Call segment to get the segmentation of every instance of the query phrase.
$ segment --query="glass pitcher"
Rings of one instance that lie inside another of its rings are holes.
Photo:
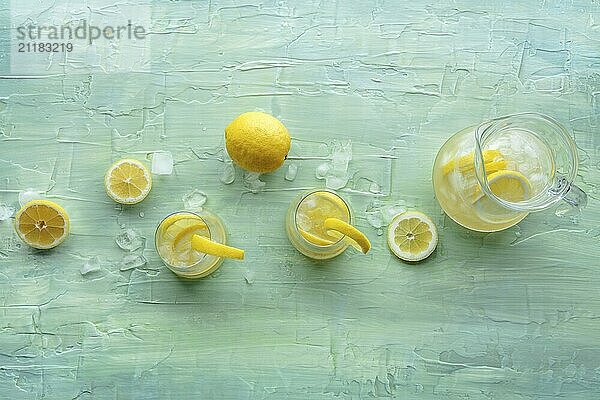
[[[578,161],[576,144],[564,127],[550,117],[535,113],[522,113],[497,118],[479,125],[463,129],[448,139],[438,152],[433,169],[433,182],[436,198],[446,214],[460,225],[476,231],[491,232],[502,230],[517,224],[531,212],[545,209],[563,199],[573,207],[582,208],[588,203],[585,193],[572,183],[577,175]]]

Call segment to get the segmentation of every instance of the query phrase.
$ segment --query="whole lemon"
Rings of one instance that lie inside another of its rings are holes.
[[[288,130],[277,118],[262,112],[246,112],[234,119],[225,129],[226,149],[232,160],[241,167],[249,171],[260,173],[272,172],[282,165],[290,149],[291,139]]]

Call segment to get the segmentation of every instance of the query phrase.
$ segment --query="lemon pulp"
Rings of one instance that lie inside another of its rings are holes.
[[[105,189],[109,197],[119,204],[135,204],[141,202],[150,192],[152,185],[152,181],[151,176],[147,168],[140,161],[129,159],[125,159],[117,162],[110,167],[105,176]]]
[[[437,245],[438,238],[437,231],[433,222],[427,215],[416,211],[407,211],[407,212],[396,215],[388,227],[388,245],[391,251],[399,258],[406,261],[420,261],[426,258],[433,252]]]
[[[49,249],[55,247],[64,241],[68,235],[70,228],[70,223],[68,215],[64,209],[56,203],[46,200],[33,200],[22,207],[18,212],[15,218],[15,228],[18,235],[23,241],[32,247],[40,249]]]

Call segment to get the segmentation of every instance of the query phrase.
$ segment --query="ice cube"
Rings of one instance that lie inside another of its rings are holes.
[[[86,275],[90,273],[96,272],[101,270],[101,264],[99,259],[98,256],[93,256],[86,260],[84,264],[80,269],[81,276],[82,275]]]
[[[331,167],[330,163],[324,163],[319,165],[316,169],[316,178],[321,180],[326,178],[326,176],[330,174],[329,173],[331,169]]]
[[[369,189],[370,192],[373,193],[380,193],[381,191],[380,185],[376,182],[371,182]]]
[[[347,174],[349,162],[352,158],[352,148],[351,141],[349,140],[345,142],[334,142],[332,146],[332,159],[331,163],[333,168],[334,173],[341,174]]]
[[[326,183],[326,187],[330,189],[337,190],[342,188],[345,187],[348,182],[349,178],[348,176],[329,175],[325,177]]]
[[[259,193],[264,187],[267,184],[259,179],[261,174],[252,172],[244,172],[244,183],[247,188],[253,193]]]
[[[222,183],[227,185],[233,183],[235,180],[235,169],[233,163],[230,161],[225,161],[221,173],[220,180]]]
[[[13,216],[15,212],[16,211],[14,207],[3,204],[0,204],[0,221],[4,221],[7,220]]]
[[[185,210],[190,211],[201,211],[203,206],[207,200],[207,195],[203,192],[197,189],[195,189],[190,192],[184,195],[182,198],[184,205]]]
[[[292,163],[292,164],[289,165],[285,175],[285,180],[289,181],[293,181],[296,177],[298,169],[298,167],[297,165]]]
[[[36,200],[42,199],[44,196],[39,192],[33,189],[26,189],[26,190],[19,192],[18,199],[21,207],[31,201]]]
[[[368,223],[373,227],[378,229],[386,225],[382,214],[381,211],[377,210],[378,211],[373,211],[366,214]]]
[[[382,206],[381,213],[384,221],[386,225],[389,224],[396,215],[403,213],[407,210],[406,209],[403,205],[397,204],[393,204],[395,205],[390,205],[383,207]]]
[[[125,271],[137,268],[140,268],[147,264],[147,259],[143,255],[129,254],[124,257],[121,261],[120,266],[120,271]]]
[[[171,153],[167,151],[158,151],[153,153],[152,158],[152,166],[151,170],[153,174],[160,175],[171,175],[173,171],[173,158]]]
[[[145,243],[145,239],[138,231],[131,228],[125,228],[117,235],[116,240],[117,245],[123,250],[132,251],[139,249],[143,247]]]

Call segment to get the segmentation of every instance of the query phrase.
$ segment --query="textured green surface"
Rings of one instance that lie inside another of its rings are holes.
[[[53,252],[36,252],[19,243],[9,220],[0,223],[0,398],[92,399],[171,398],[278,399],[387,398],[410,399],[591,399],[600,397],[600,205],[600,5],[596,0],[388,2],[157,1],[137,1],[135,9],[150,16],[152,35],[139,45],[150,62],[139,67],[101,70],[83,62],[54,63],[47,74],[26,74],[8,66],[10,6],[0,4],[0,97],[0,203],[16,204],[18,191],[35,187],[67,208],[72,218],[72,237]],[[466,231],[444,217],[432,194],[430,170],[437,149],[452,132],[491,117],[519,111],[536,111],[552,115],[573,132],[581,152],[579,184],[590,196],[590,206],[579,219],[559,218],[551,210],[530,216],[504,233],[485,235]],[[283,225],[286,207],[301,190],[323,184],[315,178],[315,168],[328,156],[331,139],[352,139],[354,177],[342,193],[352,204],[360,226],[370,236],[374,248],[367,257],[350,250],[333,261],[318,264],[300,256],[287,241]],[[161,217],[183,207],[182,196],[196,187],[208,195],[207,207],[219,214],[227,224],[232,244],[247,249],[244,263],[229,261],[211,278],[193,282],[182,281],[162,266],[152,246],[153,232]],[[293,136],[292,156],[300,171],[293,182],[284,181],[286,167],[266,177],[266,192],[251,195],[244,187],[240,170],[234,184],[221,185],[224,126],[240,112],[257,109],[275,114],[286,124]],[[421,265],[405,265],[389,254],[384,237],[367,223],[365,211],[373,199],[388,203],[399,201],[430,214],[438,225],[441,242],[433,256]],[[142,160],[158,149],[170,150],[176,157],[175,175],[155,178],[153,193],[140,205],[122,208],[107,200],[101,183],[105,169],[114,161],[127,155]],[[111,22],[121,3],[57,1],[31,5],[32,18],[76,16]],[[120,271],[125,253],[113,241],[122,226],[135,227],[147,238],[143,254],[149,261],[143,269]],[[103,271],[82,276],[79,269],[90,256],[99,256]],[[378,182],[382,193],[370,193],[371,181]],[[127,56],[131,42],[116,46]]]

